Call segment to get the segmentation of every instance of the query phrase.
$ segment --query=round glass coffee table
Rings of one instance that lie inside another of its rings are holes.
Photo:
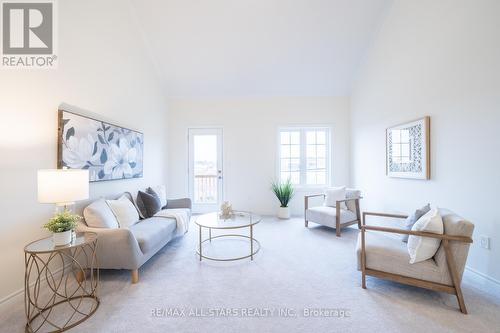
[[[260,249],[260,243],[253,236],[253,227],[261,221],[261,216],[249,212],[235,211],[233,216],[231,218],[225,219],[220,218],[218,212],[210,213],[201,215],[196,218],[195,222],[199,227],[199,246],[196,253],[199,255],[199,260],[205,259],[217,261],[234,261],[249,258],[253,261],[253,257]],[[203,254],[203,243],[210,242],[215,239],[225,238],[226,237],[237,237],[244,238],[249,240],[249,254],[244,256],[236,257],[230,257],[224,258],[208,256]],[[245,235],[233,233],[226,233],[212,237],[212,229],[219,230],[231,230],[242,229],[247,227],[249,230],[249,236]],[[203,230],[204,228],[209,230],[209,236],[207,239],[203,239]]]

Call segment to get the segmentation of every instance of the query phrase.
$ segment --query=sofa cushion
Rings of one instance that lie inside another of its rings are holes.
[[[446,264],[444,267],[439,265],[432,259],[427,260],[413,264],[409,263],[410,257],[405,243],[401,242],[400,239],[386,236],[384,233],[367,231],[365,234],[366,264],[366,268],[400,275],[413,278],[425,280],[448,285],[453,285],[447,270]],[[358,241],[356,251],[357,252],[358,270],[361,270],[361,232],[358,236]]]
[[[144,218],[148,218],[154,216],[161,208],[161,202],[159,198],[155,192],[147,193],[142,191],[138,191],[137,200],[137,206],[141,214]]]
[[[103,198],[101,198],[89,204],[84,210],[83,213],[85,221],[88,227],[99,228],[119,228],[118,222],[116,218],[111,209]]]
[[[167,204],[167,199],[166,186],[164,185],[157,185],[159,186],[150,187],[145,191],[148,193],[155,193],[159,198],[161,203],[161,207],[162,209],[166,208]]]
[[[176,222],[174,218],[152,217],[151,218],[145,219],[138,223],[137,223],[130,227],[130,230],[137,240],[140,248],[143,253],[146,253],[157,250],[162,244],[166,244],[173,236],[176,229]]]
[[[120,228],[128,228],[133,225],[139,221],[139,214],[136,207],[128,196],[124,194],[119,199],[115,200],[105,200],[111,209],[117,220]]]
[[[336,208],[327,206],[320,206],[307,209],[306,214],[306,220],[335,228],[336,226]],[[357,219],[356,214],[348,210],[344,209],[340,209],[340,223],[344,223],[353,221]]]

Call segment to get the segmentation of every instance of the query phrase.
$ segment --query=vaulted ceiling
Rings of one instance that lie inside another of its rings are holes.
[[[337,96],[348,95],[359,65],[374,33],[391,0],[132,0],[133,10],[168,97],[297,96]]]

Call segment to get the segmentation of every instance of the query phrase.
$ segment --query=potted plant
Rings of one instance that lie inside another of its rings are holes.
[[[49,220],[49,222],[44,225],[44,229],[45,228],[53,233],[53,241],[55,246],[60,246],[68,244],[72,241],[72,232],[76,227],[78,221],[82,218],[78,215],[73,214],[66,210],[64,212],[56,214],[54,217]]]
[[[293,185],[289,178],[285,183],[279,182],[273,182],[271,186],[272,190],[280,202],[280,206],[278,212],[278,217],[282,219],[286,219],[290,218],[290,209],[288,206],[289,201],[291,200],[294,194],[294,190]]]

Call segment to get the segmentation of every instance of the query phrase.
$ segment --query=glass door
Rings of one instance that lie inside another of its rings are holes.
[[[201,213],[214,211],[218,211],[222,198],[223,180],[222,157],[222,129],[218,128],[209,128],[205,129],[188,129],[189,153],[189,189],[190,197],[193,203],[193,213]]]

